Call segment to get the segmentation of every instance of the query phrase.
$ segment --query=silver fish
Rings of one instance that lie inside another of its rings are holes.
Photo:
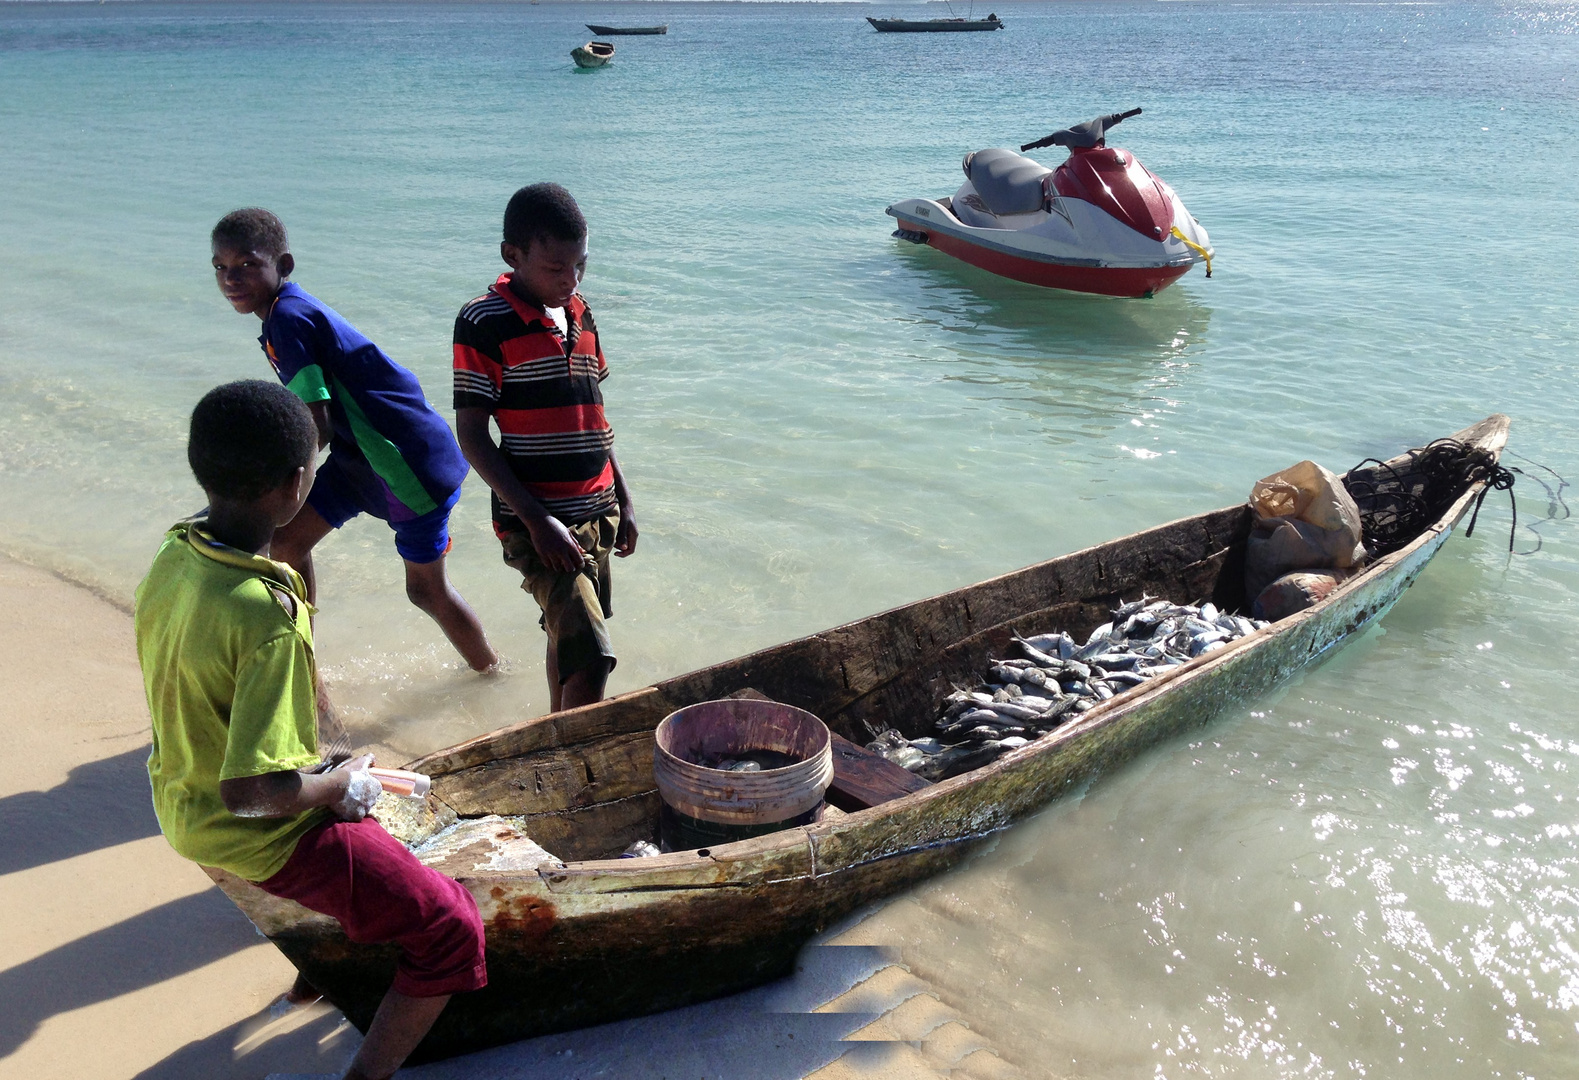
[[[1062,657],[1066,647],[1072,651],[1075,644],[1070,636],[1061,632],[1056,633],[1036,635],[1023,639],[1024,642],[1045,653],[1057,657]]]
[[[1039,666],[1048,667],[1058,667],[1062,662],[1061,658],[1050,655],[1017,636],[1012,639],[1025,655]]]
[[[1044,725],[1056,721],[1074,708],[1082,699],[1075,695],[1067,695],[1062,697],[1042,714],[1036,722]]]
[[[989,710],[999,715],[1022,721],[1035,720],[1039,714],[1038,710],[1026,708],[1016,703],[1002,702],[995,702],[982,708],[985,711]]]
[[[999,715],[997,712],[983,708],[969,710],[957,718],[951,726],[958,727],[972,727],[989,720],[996,721]]]

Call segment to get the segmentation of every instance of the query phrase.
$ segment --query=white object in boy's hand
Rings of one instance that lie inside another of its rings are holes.
[[[371,774],[365,765],[347,770],[349,774],[345,794],[331,807],[338,817],[348,821],[360,821],[373,809],[383,789],[376,777]]]

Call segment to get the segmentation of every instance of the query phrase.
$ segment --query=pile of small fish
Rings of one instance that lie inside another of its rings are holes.
[[[935,736],[908,740],[893,730],[885,732],[867,748],[929,780],[937,781],[984,766],[1002,754],[1040,738],[1064,722],[1158,675],[1270,624],[1220,611],[1212,604],[1178,605],[1144,596],[1113,611],[1113,620],[1096,628],[1083,646],[1063,632],[1012,639],[1022,658],[994,660],[980,690],[958,690],[944,700],[945,710],[935,723]]]

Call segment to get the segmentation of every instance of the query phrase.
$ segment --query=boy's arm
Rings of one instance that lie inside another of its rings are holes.
[[[628,487],[612,447],[609,452],[609,458],[614,480],[614,485],[620,513],[620,522],[616,535],[614,549],[616,556],[625,557],[633,553],[637,545],[638,531]]]
[[[307,404],[313,417],[318,434],[318,447],[320,451],[329,444],[332,434],[332,425],[330,417],[328,403],[324,401],[318,401]]]
[[[265,351],[282,383],[308,405],[318,430],[320,450],[329,443],[332,432],[328,403],[332,396],[325,367],[326,356],[322,340],[322,327],[315,322],[315,317],[299,309],[293,299],[279,300],[266,326]]]
[[[291,817],[319,807],[330,807],[342,820],[359,821],[371,810],[381,790],[381,784],[366,770],[373,760],[372,755],[364,755],[324,773],[316,774],[293,770],[222,780],[219,785],[221,800],[231,813],[241,817],[270,818]]]
[[[465,456],[475,471],[522,521],[540,558],[548,568],[560,573],[574,573],[583,567],[585,553],[564,524],[550,514],[527,490],[516,476],[507,459],[493,438],[490,428],[491,413],[487,408],[463,407],[456,410],[456,424],[458,441]]]

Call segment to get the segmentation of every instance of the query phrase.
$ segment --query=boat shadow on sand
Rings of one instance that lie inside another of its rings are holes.
[[[920,984],[887,986],[873,993],[873,984],[893,984],[898,950],[890,946],[813,944],[803,950],[792,977],[731,996],[667,1012],[521,1041],[401,1071],[412,1080],[575,1080],[588,1076],[615,1076],[638,1080],[680,1076],[726,1076],[736,1080],[797,1080],[842,1057],[878,1064],[894,1046],[880,1039],[849,1041],[852,1034],[910,1000]],[[268,1009],[185,1046],[137,1075],[136,1080],[179,1080],[195,1076],[219,1078],[268,1075],[276,1080],[328,1080],[346,1065],[362,1038],[333,1007],[322,1003],[302,1009]]]

